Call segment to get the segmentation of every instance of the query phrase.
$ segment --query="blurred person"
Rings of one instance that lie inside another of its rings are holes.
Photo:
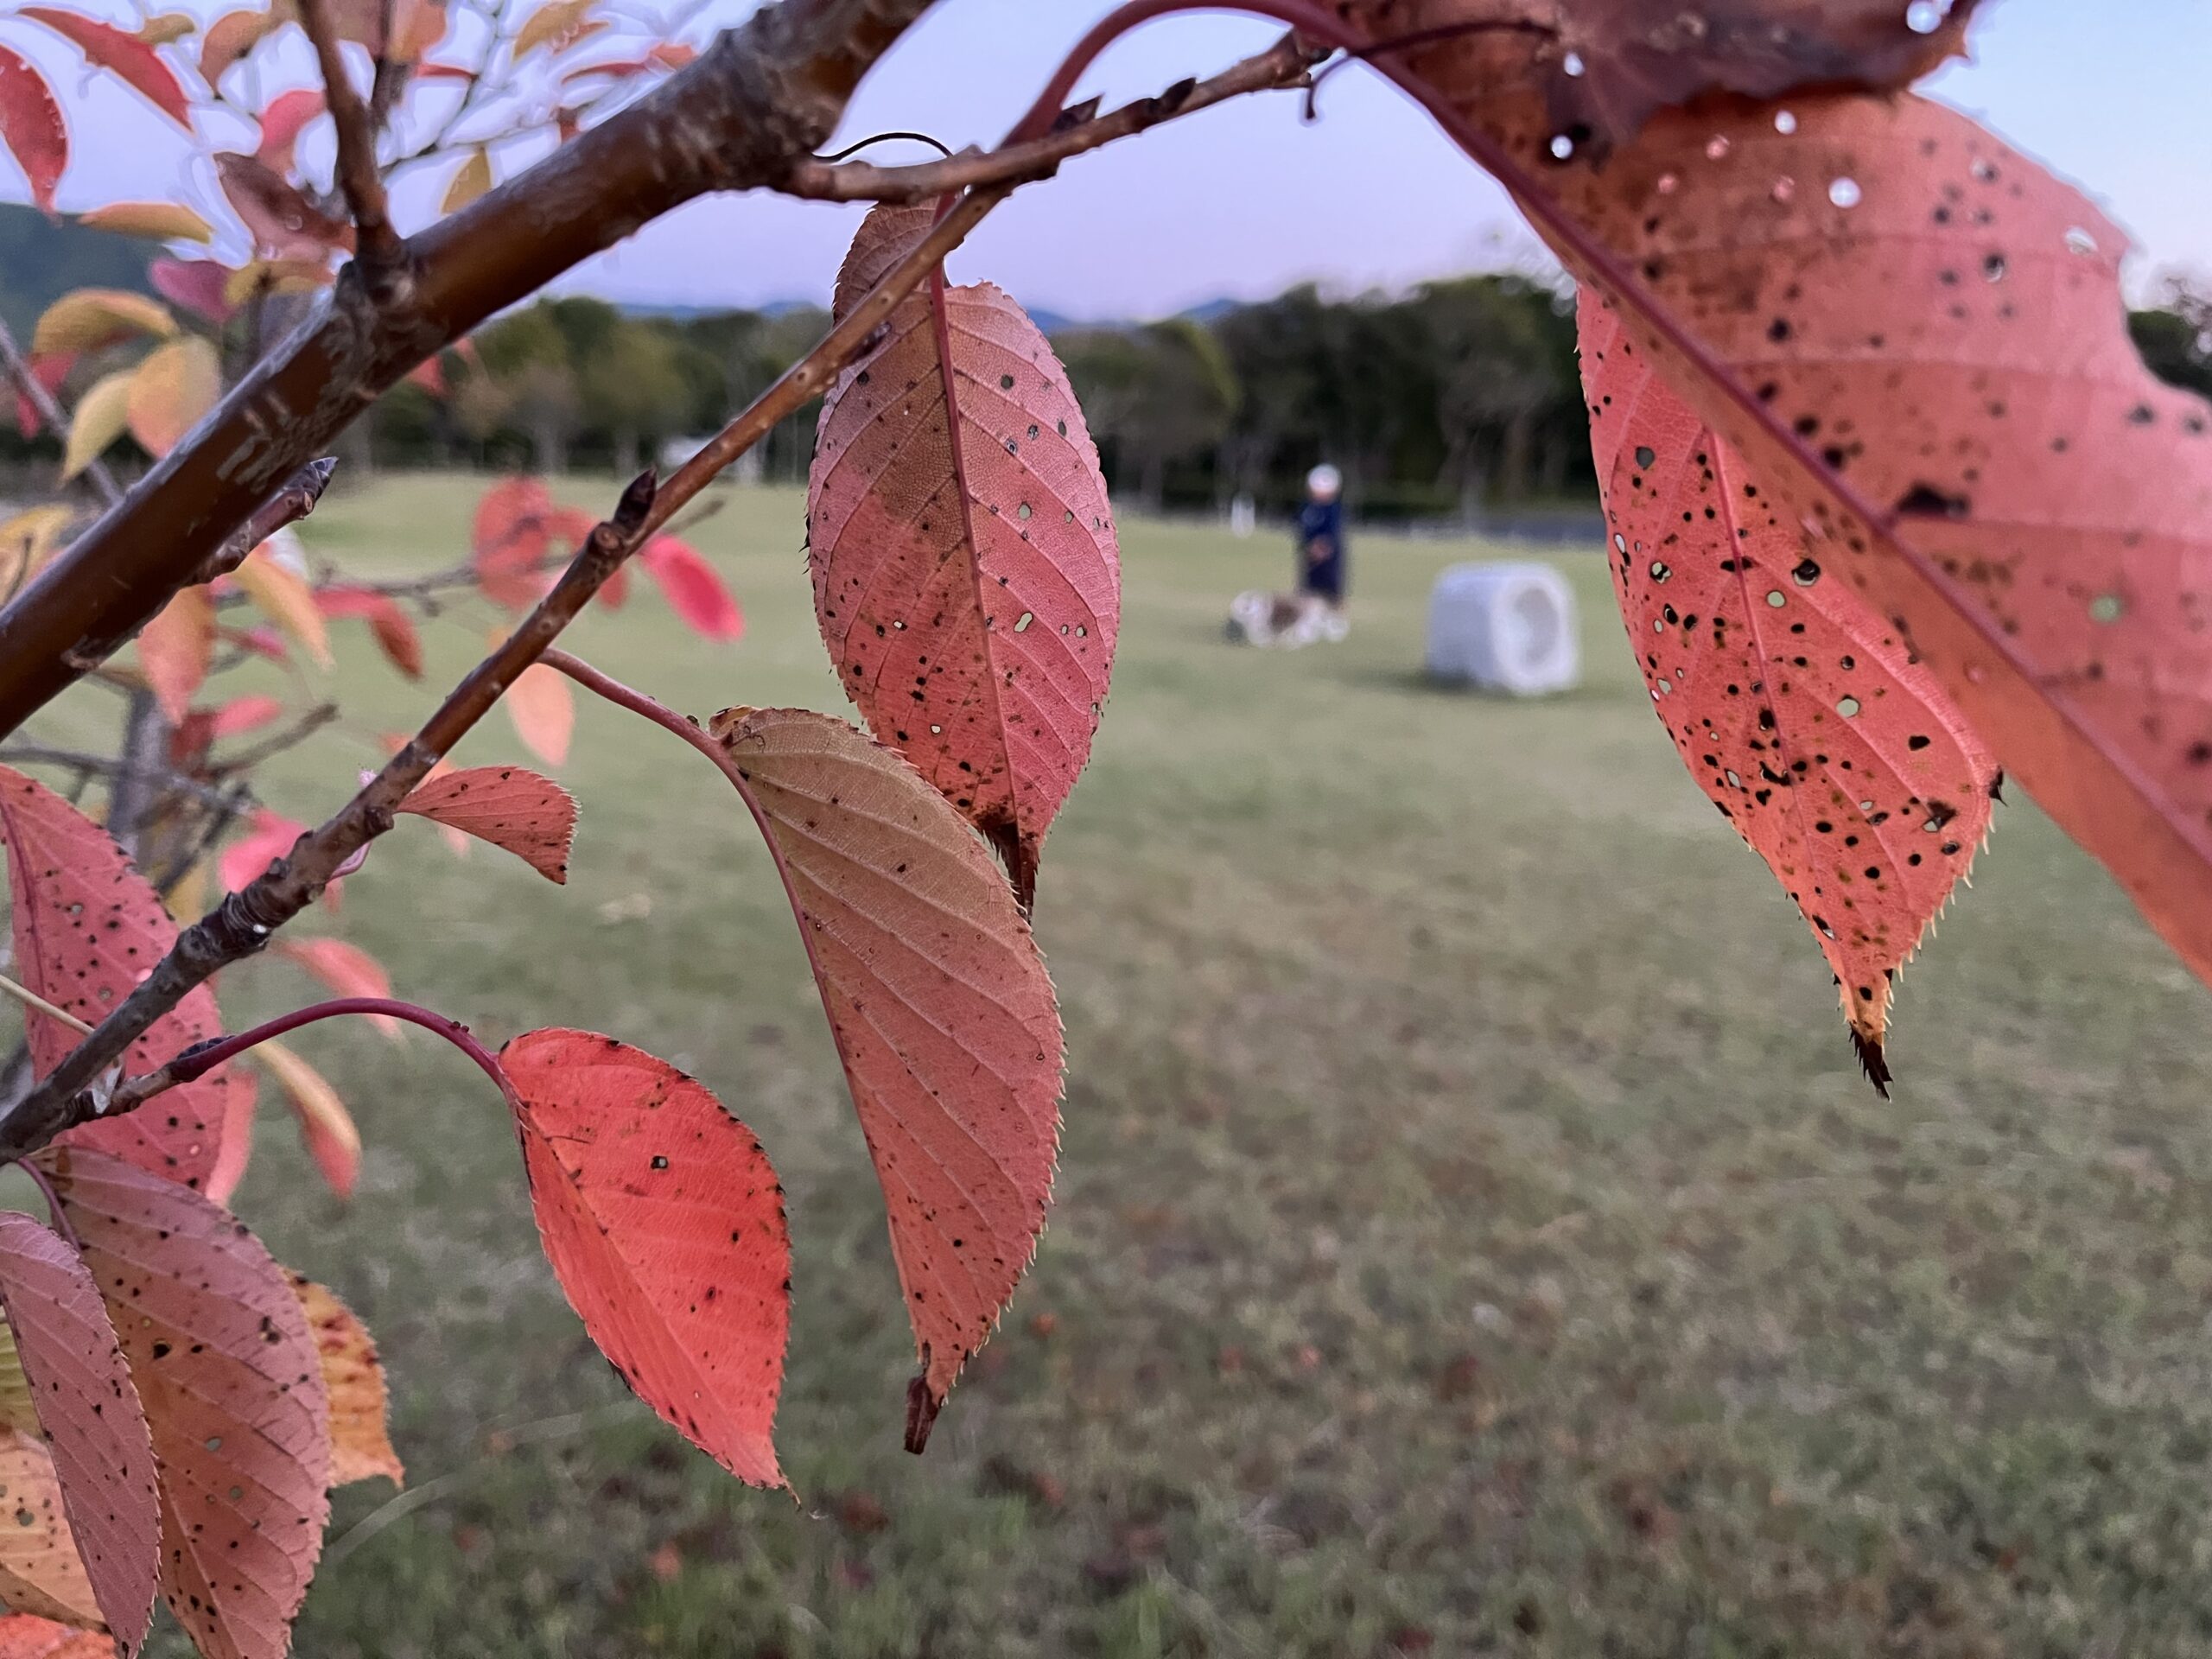
[[[1325,463],[1314,467],[1306,477],[1306,499],[1296,521],[1300,563],[1298,588],[1300,594],[1321,600],[1334,612],[1341,612],[1344,601],[1346,566],[1343,525],[1342,476],[1336,467]]]

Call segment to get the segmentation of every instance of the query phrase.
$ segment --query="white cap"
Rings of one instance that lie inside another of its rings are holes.
[[[1325,499],[1335,497],[1341,490],[1342,478],[1339,470],[1332,465],[1324,463],[1313,468],[1306,476],[1306,487],[1311,494]]]

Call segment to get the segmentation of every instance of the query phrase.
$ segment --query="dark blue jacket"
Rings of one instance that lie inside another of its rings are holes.
[[[1346,571],[1343,526],[1343,501],[1339,499],[1328,501],[1308,501],[1300,511],[1297,526],[1300,590],[1340,601],[1344,593]]]

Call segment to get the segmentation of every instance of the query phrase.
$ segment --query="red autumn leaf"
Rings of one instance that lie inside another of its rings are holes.
[[[307,826],[264,808],[257,808],[250,817],[245,833],[223,852],[217,868],[226,887],[232,892],[240,891],[267,871],[271,863],[287,855]]]
[[[194,587],[180,589],[162,610],[141,629],[137,642],[141,669],[164,715],[174,723],[183,722],[211,665],[216,635],[215,611],[207,588]]]
[[[299,261],[320,268],[334,251],[352,251],[352,226],[321,213],[288,181],[253,156],[220,151],[213,158],[223,192],[264,254],[276,261]]]
[[[239,697],[225,703],[213,713],[209,728],[209,738],[218,740],[246,733],[271,723],[281,716],[283,705],[275,697],[257,694]]]
[[[357,1183],[363,1146],[359,1131],[341,1097],[317,1070],[284,1044],[271,1040],[260,1043],[251,1052],[255,1059],[275,1078],[297,1122],[304,1145],[332,1191],[340,1198],[351,1198]]]
[[[553,781],[524,767],[491,766],[441,771],[419,785],[399,804],[398,811],[418,815],[512,852],[556,883],[564,883],[578,810],[573,796]]]
[[[743,780],[747,802],[777,857],[887,1201],[893,1248],[924,1369],[910,1397],[908,1444],[918,1451],[938,1408],[968,1357],[984,1343],[1031,1258],[1044,1221],[1057,1147],[1064,1040],[1052,982],[1008,886],[965,822],[904,758],[839,720],[807,710],[726,710],[709,724]]]
[[[29,1614],[0,1614],[0,1659],[115,1659],[118,1650],[111,1638]]]
[[[388,973],[372,956],[358,945],[337,938],[284,938],[276,939],[272,947],[275,953],[296,963],[340,997],[390,997],[392,986]],[[390,1015],[371,1015],[378,1030],[396,1039],[403,1035],[402,1024]]]
[[[558,512],[542,479],[519,475],[494,485],[480,500],[472,533],[472,554],[480,588],[493,602],[518,612],[535,605],[554,579],[541,568],[552,549],[553,524]]]
[[[16,976],[47,1000],[87,1023],[96,1023],[127,997],[175,942],[177,928],[159,898],[105,831],[53,792],[17,772],[0,766],[0,838],[7,845]],[[67,1133],[64,1143],[99,1148],[176,1182],[200,1186],[213,1165],[232,1087],[226,1069],[165,1094],[160,1109],[82,1125]],[[213,992],[197,986],[125,1052],[124,1064],[131,1073],[150,1071],[186,1047],[221,1034]],[[42,1077],[75,1047],[79,1036],[68,1027],[33,1011],[24,1020],[34,1071]]]
[[[404,607],[391,596],[368,589],[337,586],[315,589],[312,597],[321,615],[329,619],[359,618],[365,620],[380,649],[395,668],[409,679],[419,679],[424,664],[420,636]]]
[[[133,34],[73,11],[50,7],[23,7],[20,15],[38,21],[78,46],[90,62],[115,74],[189,132],[193,125],[189,102],[177,77],[155,49]]]
[[[587,1331],[632,1389],[664,1418],[741,1479],[770,1488],[785,1484],[772,1440],[788,1332],[791,1261],[781,1185],[760,1144],[704,1087],[657,1058],[597,1033],[552,1028],[528,1033],[509,1043],[500,1056],[518,1096],[518,1116],[535,1216],[547,1255]]]
[[[1585,289],[1580,315],[1582,372],[1599,477],[1612,536],[1614,588],[1656,711],[1696,780],[1796,901],[1837,978],[1846,1017],[1868,1076],[1886,1093],[1884,1041],[1894,977],[1947,903],[1990,826],[1995,766],[1933,676],[1913,662],[1891,625],[1802,550],[1799,526],[1777,513],[1740,458],[1674,395],[1599,298]]]
[[[280,1659],[321,1547],[331,1459],[327,1403],[315,1345],[286,1276],[249,1230],[207,1199],[115,1159],[78,1148],[54,1147],[37,1154],[108,1307],[147,1418],[160,1469],[162,1545],[161,1586],[169,1606],[207,1659]]]
[[[574,727],[574,702],[568,681],[554,670],[535,663],[524,670],[501,699],[519,737],[529,749],[556,767],[564,763]]]
[[[256,625],[244,629],[224,626],[218,627],[218,638],[258,656],[280,664],[288,664],[289,660],[289,647],[280,633],[266,625]]]
[[[298,88],[283,92],[272,99],[260,115],[261,141],[255,157],[275,174],[286,175],[293,169],[296,142],[307,125],[327,111],[326,98],[321,88]]]
[[[2212,975],[2212,711],[2175,692],[2212,677],[2212,640],[2197,629],[2212,536],[2212,408],[2151,378],[2126,336],[2119,277],[2122,237],[2082,195],[1955,111],[1924,99],[1827,94],[1792,100],[1784,123],[1770,110],[1733,109],[1659,118],[1599,169],[1541,164],[1541,130],[1507,123],[1495,135],[1508,185],[1541,209],[1563,258],[1616,302],[1629,334],[1690,406],[1727,442],[1803,533],[1802,553],[1892,619],[2002,764],[2119,881],[2200,978]]]
[[[939,273],[894,311],[881,343],[842,375],[824,403],[809,487],[808,538],[818,620],[841,681],[879,738],[899,747],[999,849],[1026,909],[1031,899],[1043,836],[1086,760],[1108,686],[1119,620],[1119,555],[1103,478],[1079,407],[1046,337],[1007,296],[988,284],[949,289]],[[837,283],[841,314],[926,230],[933,208],[877,208],[862,225]]]
[[[148,275],[156,291],[173,302],[219,325],[227,321],[235,308],[227,299],[227,288],[233,270],[215,260],[162,257],[150,263]]]
[[[98,1287],[74,1249],[26,1214],[0,1211],[0,1297],[58,1478],[65,1511],[102,1618],[127,1650],[136,1650],[150,1618],[159,1564],[160,1529],[154,1456],[146,1421]]]
[[[333,1486],[381,1477],[404,1485],[404,1468],[390,1442],[387,1421],[387,1391],[383,1367],[373,1340],[359,1319],[333,1291],[295,1272],[289,1276],[316,1344],[330,1409]]]
[[[449,390],[444,371],[442,356],[432,356],[417,364],[402,378],[406,383],[417,386],[431,397],[442,401],[448,396]]]
[[[702,636],[718,642],[735,641],[745,629],[742,613],[713,568],[694,548],[673,536],[663,534],[652,538],[637,556],[681,620]]]
[[[77,359],[77,353],[66,352],[32,355],[28,360],[34,379],[51,396],[57,393]],[[18,391],[16,395],[16,423],[20,435],[27,440],[36,436],[43,425],[40,415],[28,396]]]
[[[53,212],[55,191],[69,159],[69,141],[62,113],[46,79],[29,62],[13,51],[0,47],[0,138],[24,171],[35,205],[43,211]]]
[[[230,1068],[232,1088],[214,1163],[202,1188],[211,1201],[227,1207],[244,1177],[251,1160],[258,1088],[258,1075],[250,1067]]]

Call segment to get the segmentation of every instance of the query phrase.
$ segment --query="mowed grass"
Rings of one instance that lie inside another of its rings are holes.
[[[797,1308],[778,1440],[799,1499],[741,1488],[630,1399],[563,1305],[537,1248],[514,1142],[495,1096],[456,1055],[327,1026],[297,1039],[352,1101],[370,1147],[353,1204],[326,1194],[275,1111],[238,1205],[282,1258],[342,1289],[382,1342],[412,1507],[380,1484],[342,1491],[298,1645],[322,1656],[593,1656],[2183,1655],[2212,1646],[2212,1063],[2206,1000],[2101,875],[2025,802],[2005,806],[1976,880],[1900,988],[1894,1100],[1878,1100],[1853,1068],[1827,973],[1791,906],[1687,779],[1635,676],[1595,550],[1560,556],[1584,601],[1585,690],[1525,705],[1430,690],[1418,674],[1426,588],[1446,561],[1497,550],[1370,537],[1355,545],[1355,632],[1341,647],[1273,656],[1221,643],[1227,597],[1283,575],[1282,544],[1130,522],[1119,671],[1094,760],[1050,840],[1036,922],[1068,1022],[1070,1073],[1057,1200],[1036,1266],[918,1460],[899,1449],[911,1348],[870,1168],[780,892],[726,783],[662,733],[587,706],[564,779],[583,807],[571,884],[556,890],[499,854],[455,861],[424,825],[404,823],[347,885],[338,926],[387,962],[401,990],[501,1038],[537,1024],[602,1028],[692,1070],[761,1136],[790,1189]],[[578,651],[689,712],[779,702],[844,710],[812,624],[795,493],[748,491],[695,534],[743,598],[750,631],[734,649],[696,643],[648,592],[575,631]],[[466,607],[431,629],[432,681],[408,687],[344,624],[346,729],[272,769],[271,804],[311,818],[467,664],[491,618]],[[397,478],[332,500],[307,527],[313,544],[367,569],[424,568],[455,556],[476,481]],[[306,998],[310,988],[275,962],[234,970],[223,988],[234,1020]],[[83,693],[48,725],[87,734],[111,705]],[[497,717],[461,758],[521,758]]]

